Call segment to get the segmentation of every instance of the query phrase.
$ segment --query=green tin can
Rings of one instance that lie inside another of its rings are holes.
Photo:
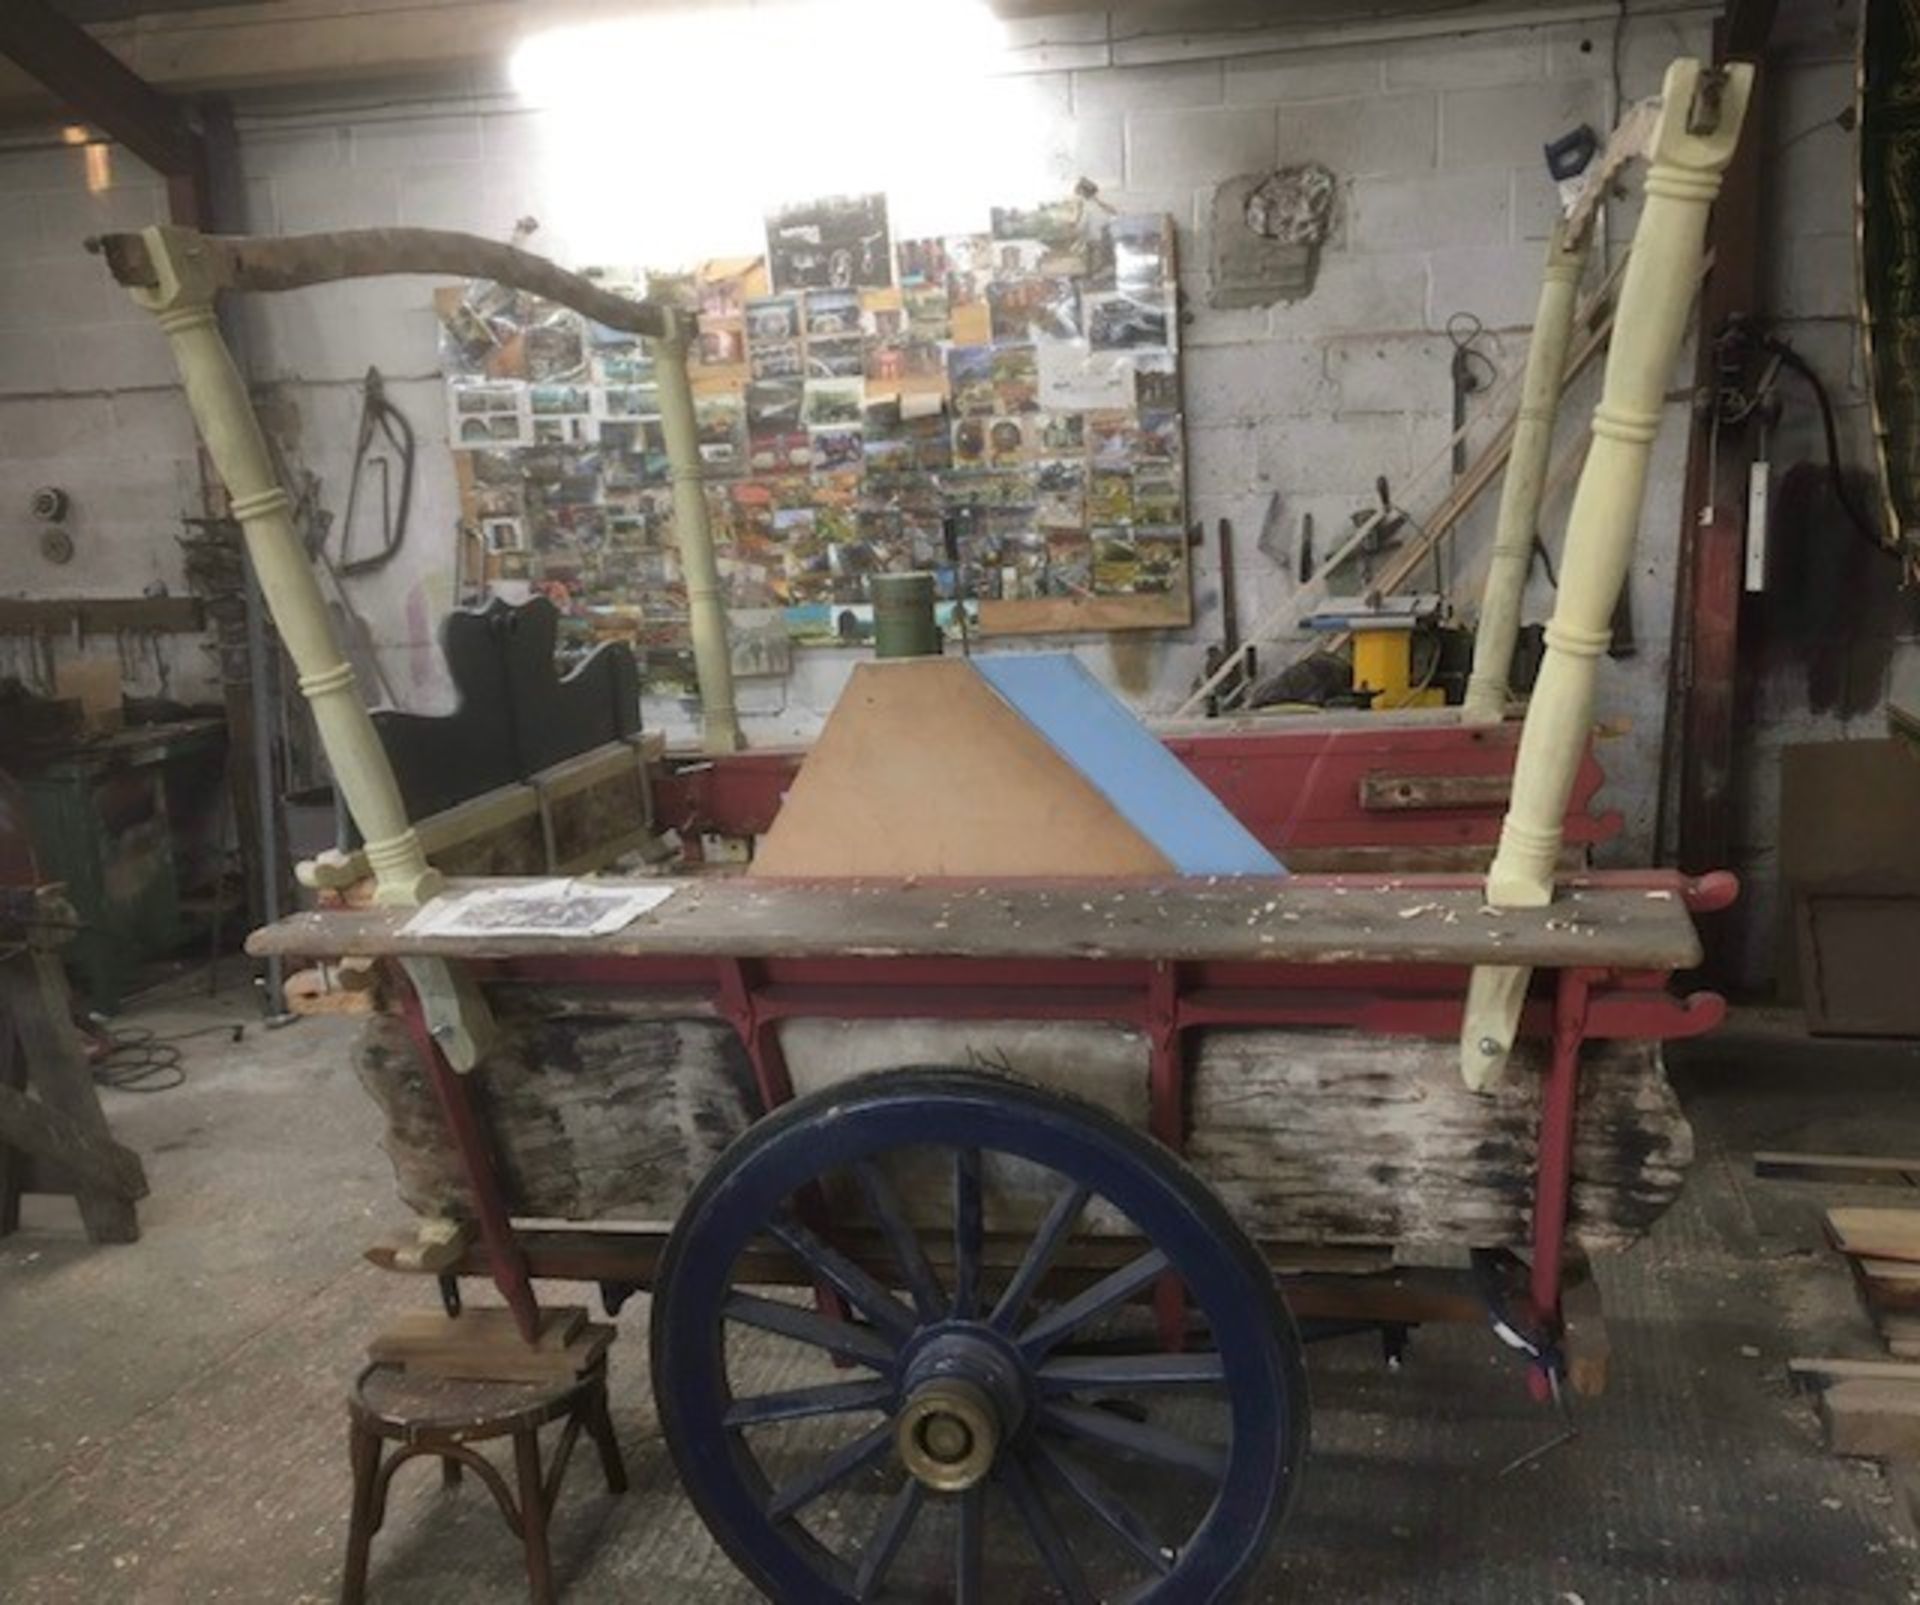
[[[885,659],[936,656],[942,652],[942,641],[935,615],[935,579],[930,572],[905,572],[870,576],[869,584],[874,614],[874,638],[877,658]]]

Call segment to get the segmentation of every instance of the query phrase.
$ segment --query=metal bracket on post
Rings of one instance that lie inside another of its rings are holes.
[[[1602,394],[1593,416],[1593,442],[1570,512],[1555,610],[1546,631],[1547,651],[1526,716],[1515,766],[1511,801],[1486,887],[1487,901],[1497,907],[1541,907],[1551,902],[1566,805],[1591,725],[1597,664],[1611,641],[1611,619],[1626,577],[1669,377],[1680,349],[1703,255],[1707,214],[1739,138],[1753,79],[1750,64],[1707,70],[1696,60],[1680,59],[1668,67],[1658,121],[1651,137],[1645,208],[1629,259]],[[1531,978],[1528,969],[1482,965],[1473,972],[1460,1036],[1462,1073],[1469,1087],[1482,1090],[1504,1074]]]

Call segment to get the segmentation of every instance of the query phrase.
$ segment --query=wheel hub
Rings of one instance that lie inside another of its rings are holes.
[[[1027,1411],[1027,1384],[1020,1362],[999,1337],[980,1325],[970,1325],[932,1333],[906,1363],[901,1405],[893,1421],[896,1450],[910,1474],[930,1490],[949,1493],[970,1489],[989,1476],[1002,1445],[1017,1430]]]
[[[982,1481],[992,1468],[1002,1432],[991,1400],[985,1391],[958,1377],[929,1382],[911,1397],[895,1419],[896,1448],[910,1473],[928,1488],[942,1492],[960,1492]]]

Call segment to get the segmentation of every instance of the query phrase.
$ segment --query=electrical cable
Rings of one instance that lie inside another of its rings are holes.
[[[201,1036],[226,1032],[235,1043],[243,1039],[244,1025],[221,1023],[162,1037],[149,1027],[87,1027],[88,1040],[94,1050],[91,1066],[93,1081],[103,1088],[128,1092],[155,1093],[177,1088],[187,1079],[181,1044]]]
[[[1879,551],[1891,555],[1897,555],[1874,522],[1859,505],[1846,481],[1842,466],[1836,418],[1828,388],[1815,369],[1784,339],[1769,333],[1757,336],[1758,347],[1772,355],[1806,382],[1813,392],[1820,415],[1826,448],[1828,478],[1836,500],[1855,530]]]

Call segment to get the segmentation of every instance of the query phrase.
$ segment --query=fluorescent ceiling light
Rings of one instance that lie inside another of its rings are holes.
[[[527,39],[510,63],[516,93],[541,112],[541,192],[530,200],[543,223],[542,241],[577,262],[685,266],[705,257],[757,254],[764,248],[763,217],[771,205],[829,194],[886,191],[896,238],[984,229],[990,204],[1027,202],[1062,193],[1072,179],[1042,92],[1030,81],[997,73],[1006,47],[1003,27],[982,0],[764,0],[759,4],[706,5],[557,29]]]

